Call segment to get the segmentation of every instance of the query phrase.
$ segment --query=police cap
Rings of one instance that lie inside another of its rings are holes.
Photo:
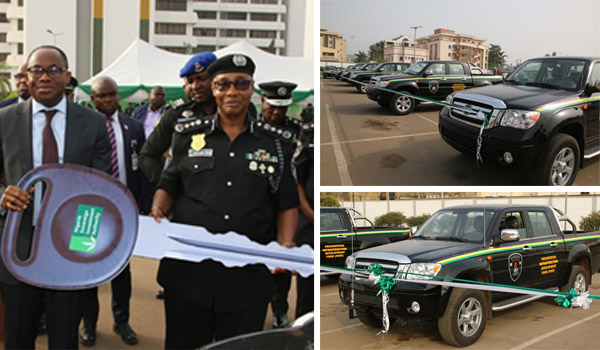
[[[218,59],[212,64],[208,67],[208,73],[212,76],[223,73],[230,73],[239,72],[249,74],[251,77],[254,73],[255,69],[255,65],[251,58],[245,55],[241,54],[231,54],[222,57]]]
[[[289,82],[277,81],[268,82],[262,83],[258,85],[263,93],[263,97],[268,104],[272,106],[279,107],[285,107],[291,105],[293,101],[292,96],[292,92],[297,86],[297,84]]]
[[[180,71],[180,77],[183,77],[203,72],[217,59],[215,55],[211,52],[201,52],[191,57],[185,65]]]

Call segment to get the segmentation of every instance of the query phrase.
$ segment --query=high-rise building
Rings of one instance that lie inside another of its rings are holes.
[[[158,47],[169,51],[189,54],[202,51],[213,51],[227,46],[240,40],[246,40],[252,44],[278,55],[313,57],[313,0],[90,0],[0,0],[0,62],[5,62],[10,72],[14,73],[32,49],[42,44],[54,44],[62,48],[69,58],[70,68],[81,82],[103,69],[116,59],[136,38],[141,38]]]
[[[405,35],[400,35],[400,36],[384,42],[384,61],[389,62],[402,62],[413,63],[415,58],[417,62],[420,61],[427,60],[427,50],[419,47],[415,48],[413,39]]]
[[[417,39],[417,47],[421,47],[427,49],[429,60],[446,60],[469,61],[474,63],[484,70],[488,68],[488,55],[489,47],[484,45],[485,39],[475,37],[475,36],[463,34],[456,34],[455,31],[446,29],[435,29],[434,34]]]

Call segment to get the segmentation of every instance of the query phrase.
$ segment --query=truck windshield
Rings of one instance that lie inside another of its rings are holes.
[[[460,241],[472,243],[483,243],[485,233],[488,229],[496,211],[479,209],[455,209],[453,210],[442,210],[435,213],[417,232],[413,237],[432,240],[441,240]]]
[[[409,67],[405,72],[406,73],[415,75],[420,73],[428,64],[427,62],[418,62],[420,63],[416,63]]]
[[[587,62],[583,60],[571,59],[558,59],[549,59],[531,60],[524,63],[515,70],[506,81],[510,83],[562,90],[573,91],[577,91],[583,87],[583,77]]]

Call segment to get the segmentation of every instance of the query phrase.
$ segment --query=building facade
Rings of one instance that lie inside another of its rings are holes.
[[[341,34],[335,32],[331,32],[324,28],[320,28],[320,61],[337,62],[347,62],[347,45],[346,41]]]
[[[14,73],[25,60],[28,53],[38,45],[55,44],[64,50],[69,58],[70,68],[80,81],[84,81],[109,65],[138,37],[158,47],[173,52],[190,54],[202,51],[214,51],[241,40],[246,40],[254,45],[279,55],[312,57],[314,52],[313,39],[313,21],[314,0],[86,0],[0,0],[0,62],[5,62],[6,68],[5,73]]]
[[[416,61],[423,61],[428,59],[427,53],[428,53],[427,49],[418,47],[414,48],[414,41],[409,37],[405,35],[400,36],[384,42],[384,61],[389,62],[403,62],[414,63],[416,57]]]
[[[446,29],[436,29],[432,35],[417,39],[417,46],[427,50],[427,53],[430,60],[447,60],[468,61],[472,62],[484,70],[488,69],[488,55],[489,47],[484,45],[485,39],[463,34],[456,34],[455,31]]]

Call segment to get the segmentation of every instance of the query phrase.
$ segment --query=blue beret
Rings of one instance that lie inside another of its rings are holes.
[[[206,70],[208,66],[212,64],[217,58],[212,52],[201,52],[191,57],[185,65],[180,71],[180,77],[184,77],[190,75],[200,73]]]

